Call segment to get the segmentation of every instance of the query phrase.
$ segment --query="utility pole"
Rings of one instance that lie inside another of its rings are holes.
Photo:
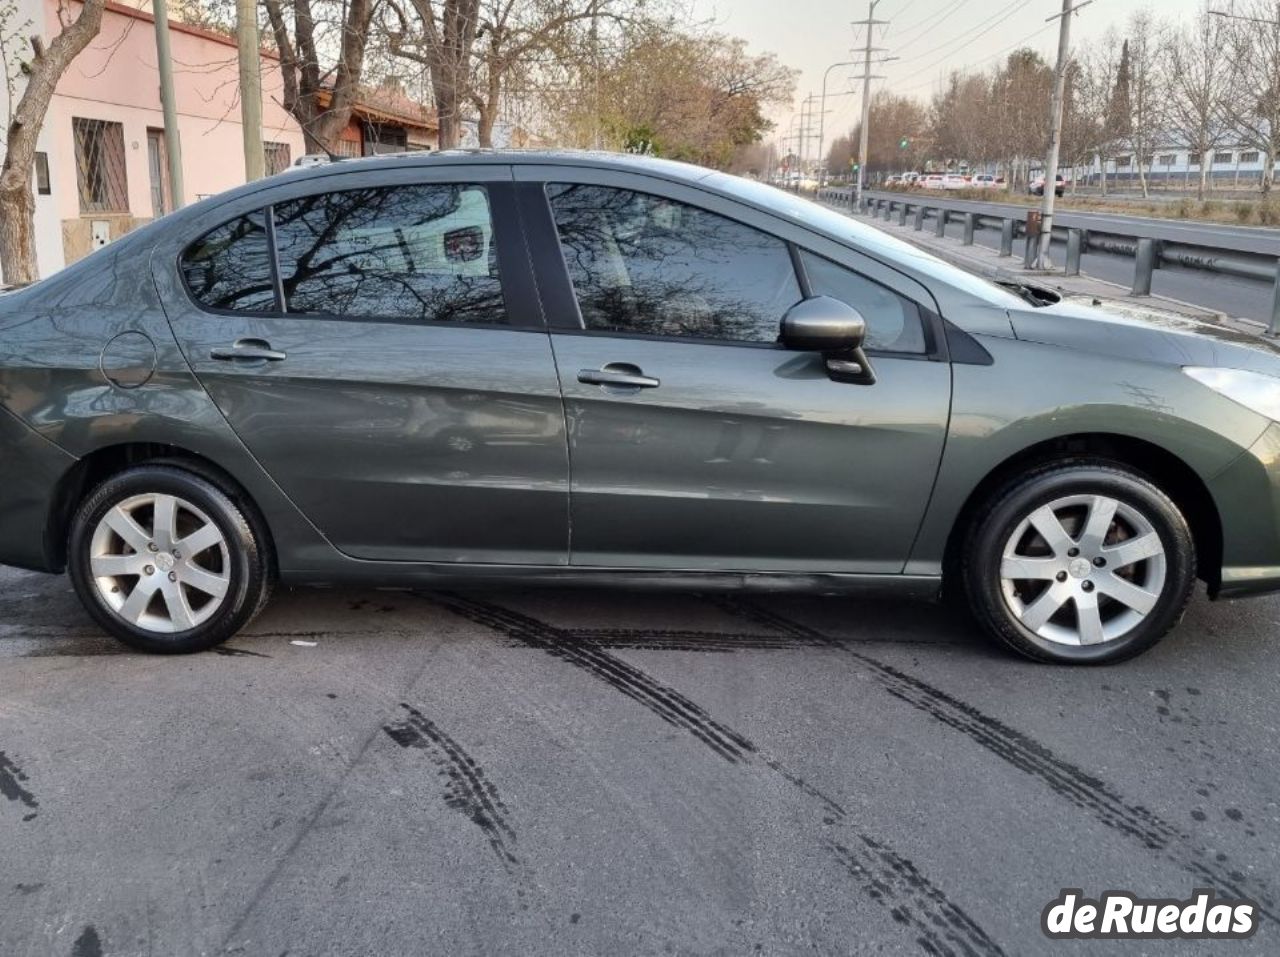
[[[860,205],[863,192],[864,180],[867,163],[870,110],[870,85],[873,78],[871,73],[872,53],[884,50],[873,46],[874,26],[889,23],[885,20],[876,20],[874,15],[875,9],[880,0],[870,0],[867,20],[855,21],[855,25],[864,25],[866,31],[863,62],[864,68],[862,77],[863,91],[858,173],[856,187],[856,202]]]
[[[182,208],[184,204],[184,187],[178,119],[174,89],[167,11],[167,0],[153,0],[153,13],[156,36],[157,57],[163,115],[165,151],[167,156],[171,202],[174,210]]]
[[[1052,224],[1056,195],[1056,183],[1062,134],[1066,78],[1070,57],[1070,25],[1073,14],[1093,0],[1086,0],[1073,6],[1073,0],[1063,0],[1062,12],[1054,17],[1047,18],[1046,23],[1056,18],[1060,18],[1060,35],[1054,87],[1050,109],[1050,142],[1045,164],[1040,237],[1038,252],[1033,264],[1035,269],[1049,269],[1052,265],[1050,253],[1052,237]]]
[[[256,0],[236,0],[236,27],[244,156],[246,181],[258,180],[265,176],[265,157],[262,132],[262,98],[260,48]]]

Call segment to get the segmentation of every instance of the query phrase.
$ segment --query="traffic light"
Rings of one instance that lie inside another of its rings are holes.
[[[850,159],[850,165],[851,169],[855,172],[859,169],[860,165],[858,161],[854,159]]]
[[[905,150],[909,148],[910,142],[908,137],[902,137],[899,142],[899,147],[901,150]]]

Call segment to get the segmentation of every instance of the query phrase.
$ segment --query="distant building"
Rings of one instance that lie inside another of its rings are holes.
[[[153,21],[149,12],[108,2],[100,35],[74,60],[58,84],[39,139],[35,173],[37,254],[40,275],[47,275],[130,230],[174,208],[166,162]],[[244,183],[243,156],[235,40],[225,35],[171,20],[170,31],[186,202]],[[298,123],[281,107],[283,81],[276,57],[263,51],[263,132],[268,173],[282,170],[305,151]],[[41,34],[48,42],[59,29],[59,11],[70,18],[79,15],[79,0],[18,0],[17,23],[30,23],[25,32]],[[0,87],[0,108],[7,117],[7,94]]]
[[[1215,188],[1256,186],[1260,182],[1265,163],[1264,153],[1252,147],[1223,145],[1211,152],[1208,165],[1209,183]],[[1194,187],[1200,176],[1201,156],[1182,147],[1168,146],[1154,149],[1141,159],[1148,181],[1180,187]],[[1137,160],[1132,151],[1120,151],[1106,161],[1108,183],[1135,181],[1139,178]],[[1102,165],[1096,158],[1090,165],[1075,170],[1082,182],[1100,180]]]
[[[422,151],[434,149],[438,142],[438,125],[433,112],[408,97],[397,83],[390,82],[376,88],[361,91],[353,107],[351,120],[341,134],[336,152],[340,155],[354,157],[409,151]],[[328,108],[332,98],[330,90],[323,90],[319,97],[320,108]]]

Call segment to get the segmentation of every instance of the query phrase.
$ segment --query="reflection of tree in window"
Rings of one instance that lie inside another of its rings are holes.
[[[592,329],[737,341],[776,342],[782,316],[801,296],[786,245],[779,239],[710,212],[656,196],[608,187],[556,184],[548,188],[565,257],[586,326]]]
[[[481,323],[506,323],[487,196],[480,187],[432,185],[361,189],[311,196],[274,207],[278,258],[287,310],[291,313]]]
[[[862,315],[867,325],[866,347],[875,350],[915,353],[927,352],[922,318],[918,306],[887,288],[845,267],[803,250],[800,257],[813,294],[817,296],[828,296],[850,305]]]
[[[230,310],[268,312],[276,309],[268,245],[263,214],[256,212],[218,227],[196,241],[183,255],[182,271],[189,288],[198,301],[210,307]]]

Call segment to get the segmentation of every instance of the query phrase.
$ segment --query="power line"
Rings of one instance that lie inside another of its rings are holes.
[[[968,71],[994,60],[1013,50],[1023,46],[1042,34],[1053,28],[1052,24],[1041,27],[1019,40],[984,58],[964,65],[963,70]],[[936,77],[913,86],[895,89],[899,93],[908,93],[931,85],[935,82]],[[903,79],[910,79],[929,71],[929,67],[908,76]]]
[[[983,31],[945,55],[952,56],[986,34],[999,25],[997,21],[1017,13],[1032,0],[1013,0],[1009,4],[987,19],[982,21],[964,32],[947,40],[928,51],[903,58],[903,62],[912,62],[935,53],[940,50],[953,44],[977,30]]]

